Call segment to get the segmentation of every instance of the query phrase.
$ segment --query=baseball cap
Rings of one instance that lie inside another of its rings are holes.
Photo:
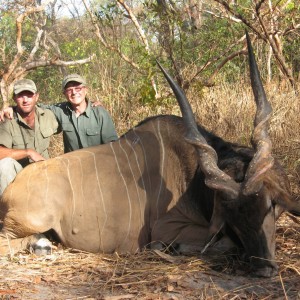
[[[65,76],[62,82],[62,89],[64,90],[66,85],[70,82],[74,81],[75,82],[82,83],[80,84],[86,85],[86,80],[84,78],[77,74],[71,74],[66,76]]]
[[[17,81],[14,84],[13,90],[14,94],[18,94],[22,92],[23,91],[29,91],[36,94],[37,90],[35,83],[32,80],[28,79],[22,79]]]

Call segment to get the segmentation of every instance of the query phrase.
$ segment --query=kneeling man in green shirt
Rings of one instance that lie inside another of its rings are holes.
[[[23,168],[31,162],[35,162],[49,158],[48,148],[50,143],[50,138],[58,129],[58,123],[54,115],[51,111],[40,108],[36,106],[39,97],[35,83],[31,80],[27,79],[23,79],[16,82],[13,89],[13,98],[16,104],[12,112],[13,117],[0,124],[0,197],[8,184],[13,181],[17,173]]]

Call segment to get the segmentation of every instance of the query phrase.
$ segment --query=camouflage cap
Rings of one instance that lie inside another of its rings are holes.
[[[23,91],[29,91],[33,93],[35,93],[37,92],[37,88],[35,84],[32,80],[28,79],[22,79],[15,82],[14,85],[13,91],[15,95],[21,93]]]
[[[80,83],[84,85],[86,85],[86,80],[84,78],[77,74],[71,74],[66,76],[65,76],[62,82],[62,89],[64,90],[66,86],[68,83],[73,81],[76,82]]]

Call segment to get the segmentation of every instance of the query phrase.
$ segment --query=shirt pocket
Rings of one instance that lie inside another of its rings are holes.
[[[100,129],[98,128],[87,128],[86,132],[87,136],[99,136],[100,134]]]
[[[52,136],[55,132],[53,129],[54,128],[43,128],[42,130],[41,128],[41,133],[43,137],[43,138],[47,138]]]
[[[102,144],[101,137],[101,133],[99,128],[97,127],[93,128],[87,128],[86,131],[86,137],[87,145],[89,146],[93,146],[97,145]]]

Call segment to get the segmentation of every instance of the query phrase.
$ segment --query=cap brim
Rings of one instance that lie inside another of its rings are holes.
[[[75,82],[85,86],[86,84],[86,83],[82,81],[76,80],[71,79],[71,80],[68,81],[64,83],[63,88],[64,90],[66,88],[67,84],[71,82]]]
[[[86,81],[85,78],[84,78],[78,74],[70,74],[66,76],[65,76],[63,80],[62,81],[62,89],[64,90],[69,83],[72,82],[84,85],[86,85]]]
[[[18,88],[14,90],[14,94],[18,94],[24,91],[29,91],[35,94],[37,91],[35,89],[31,88]]]

